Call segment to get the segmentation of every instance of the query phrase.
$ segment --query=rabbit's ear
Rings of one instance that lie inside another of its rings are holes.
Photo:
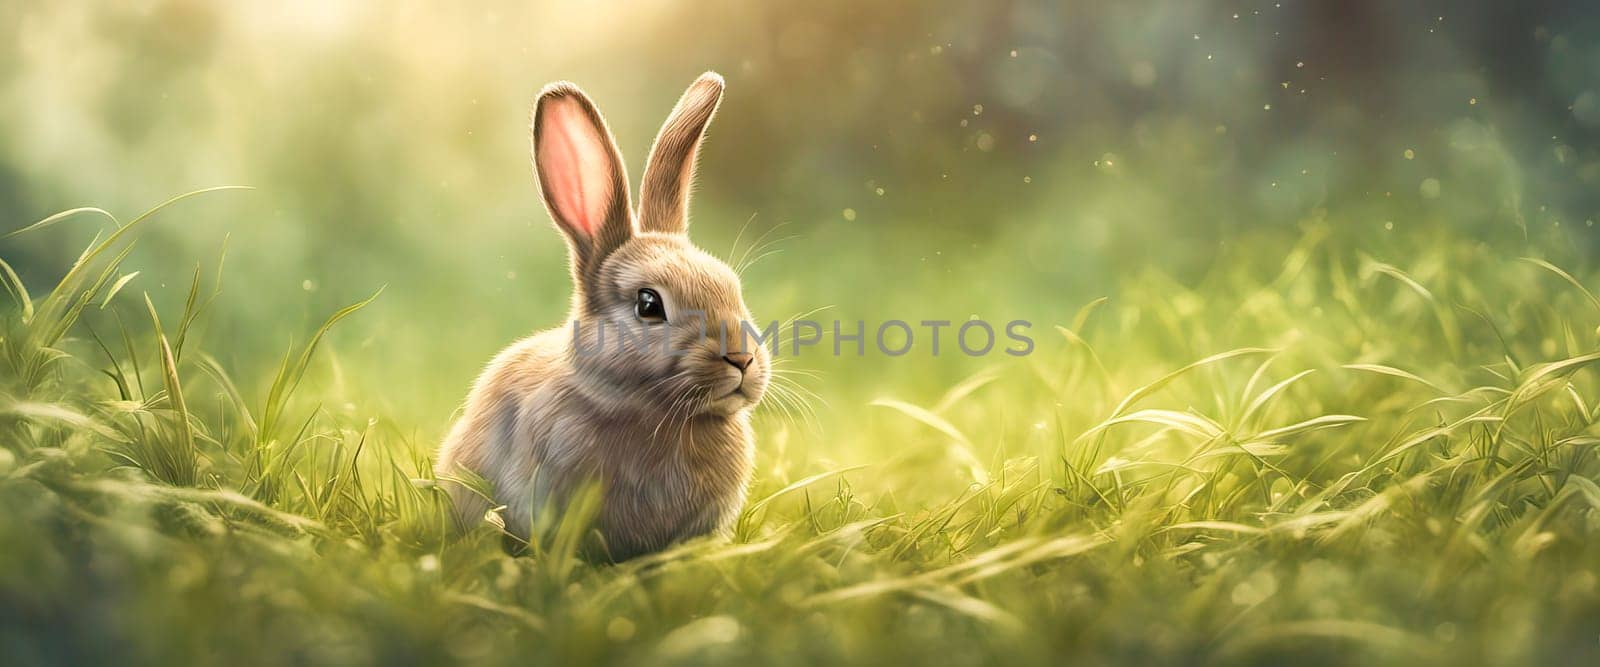
[[[719,104],[724,87],[723,79],[715,72],[705,72],[685,92],[662,127],[652,147],[645,169],[641,192],[640,228],[646,231],[678,233],[686,232],[690,191],[694,174],[696,154],[707,127]]]
[[[571,244],[574,269],[582,287],[583,278],[592,276],[605,256],[632,237],[632,216],[626,175],[619,151],[605,121],[589,98],[576,85],[559,81],[546,86],[536,102],[532,123],[532,153],[543,198],[552,217]]]

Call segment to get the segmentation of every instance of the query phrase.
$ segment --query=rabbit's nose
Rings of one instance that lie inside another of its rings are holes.
[[[730,364],[737,368],[743,373],[753,361],[753,354],[746,352],[734,352],[723,355],[723,359]]]

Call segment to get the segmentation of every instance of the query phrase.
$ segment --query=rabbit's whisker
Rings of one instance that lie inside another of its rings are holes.
[[[736,273],[742,274],[765,258],[783,252],[783,248],[773,248],[764,251],[757,255],[753,258],[745,260],[740,266],[735,269]],[[775,245],[778,243],[798,238],[798,236],[787,236],[774,241],[769,245]]]
[[[775,406],[783,415],[785,420],[792,425],[798,425],[798,417],[797,412],[801,409],[790,391],[785,387],[776,384],[768,386]]]
[[[742,239],[752,222],[756,219],[758,212],[753,212],[747,220],[741,227],[735,238],[727,256],[731,257],[738,253],[740,243]]]
[[[788,225],[788,222],[781,222],[769,228],[753,241],[750,247],[745,250],[738,260],[734,262],[734,266],[739,267],[734,272],[742,274],[744,268],[748,266],[747,260],[750,255],[763,249],[768,236],[774,232]]]
[[[657,441],[657,435],[660,433],[662,426],[672,423],[676,414],[680,408],[687,408],[694,392],[690,391],[677,395],[670,407],[663,415],[653,431],[651,437],[653,443]],[[676,430],[678,426],[673,426],[669,431],[668,435],[671,435],[670,430]]]
[[[810,419],[815,421],[817,417],[815,409],[812,404],[813,400],[827,405],[826,400],[808,388],[788,378],[775,378],[769,387],[781,395],[797,403]]]

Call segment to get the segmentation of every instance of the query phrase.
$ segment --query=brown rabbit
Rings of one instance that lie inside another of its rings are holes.
[[[693,245],[687,237],[688,206],[697,150],[723,93],[723,78],[708,71],[688,88],[659,132],[647,160],[637,213],[630,203],[628,178],[612,135],[596,107],[578,87],[564,82],[550,84],[540,93],[532,115],[532,154],[546,208],[568,242],[574,286],[569,325],[545,331],[517,342],[498,354],[474,384],[462,415],[445,440],[436,465],[440,478],[448,480],[462,468],[487,479],[510,533],[528,540],[534,514],[546,506],[558,511],[577,488],[598,482],[602,495],[596,525],[606,554],[618,560],[661,549],[682,539],[728,530],[745,501],[754,450],[749,414],[766,389],[770,365],[760,344],[748,345],[742,323],[752,321],[742,299],[740,279],[727,265]],[[460,523],[481,522],[491,505],[459,482],[446,481]],[[640,333],[653,337],[653,345],[637,344]]]

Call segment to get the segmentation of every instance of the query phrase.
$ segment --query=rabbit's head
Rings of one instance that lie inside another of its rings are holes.
[[[574,283],[571,357],[581,391],[612,409],[658,407],[664,421],[706,413],[732,414],[754,405],[765,392],[770,370],[767,354],[750,333],[761,331],[743,302],[739,277],[724,263],[693,245],[687,237],[689,199],[698,148],[723,92],[723,79],[708,71],[688,88],[659,132],[646,163],[638,210],[630,204],[628,177],[615,141],[598,109],[578,87],[561,81],[542,90],[532,116],[532,151],[538,179],[549,214],[568,242]]]

